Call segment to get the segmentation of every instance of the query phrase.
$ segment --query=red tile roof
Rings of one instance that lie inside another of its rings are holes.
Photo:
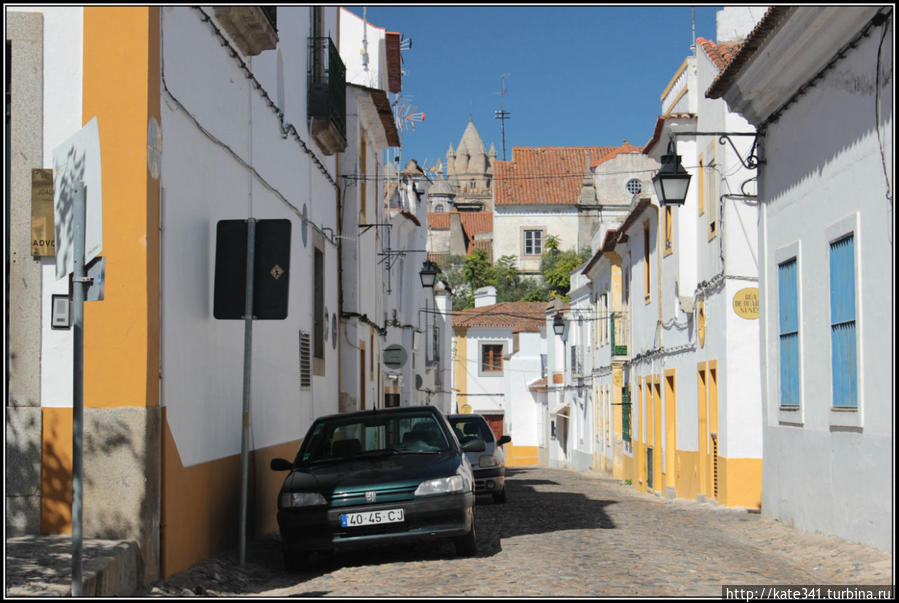
[[[651,138],[642,149],[643,153],[648,154],[650,151],[659,140],[665,120],[695,120],[697,115],[690,113],[673,113],[665,115],[661,115],[657,118],[657,122],[653,134]]]
[[[468,237],[473,238],[475,235],[493,232],[493,212],[487,211],[479,211],[477,212],[459,212],[459,216],[462,224],[462,227]]]
[[[715,64],[720,72],[726,68],[728,64],[732,61],[742,44],[742,41],[729,43],[716,43],[701,37],[697,37],[696,41],[705,51],[708,56]]]
[[[447,212],[427,212],[427,221],[428,229],[433,230],[448,230],[450,227],[450,218],[451,214]]]
[[[720,98],[725,90],[740,72],[743,67],[775,30],[783,23],[787,16],[798,8],[789,6],[771,6],[763,17],[756,25],[743,42],[741,46],[729,62],[726,68],[719,73],[704,95],[709,98]]]
[[[501,302],[496,304],[455,312],[453,318],[453,327],[511,328],[515,331],[539,332],[544,328],[546,320],[546,302]]]
[[[450,253],[436,252],[427,252],[427,259],[443,267],[443,262],[449,257]]]
[[[587,154],[589,150],[591,163],[602,158],[606,155],[618,151],[619,147],[595,147],[513,147],[513,159],[509,161],[495,161],[495,205],[577,205],[587,164]]]
[[[492,240],[475,240],[473,239],[469,241],[467,249],[467,254],[471,254],[475,249],[482,249],[486,251],[488,255],[488,259],[492,265],[493,261],[493,255]]]
[[[643,149],[630,144],[625,139],[621,146],[597,159],[591,159],[591,169],[613,158],[622,153],[641,153]]]

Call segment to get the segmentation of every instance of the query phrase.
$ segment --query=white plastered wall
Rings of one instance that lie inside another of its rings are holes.
[[[217,221],[225,219],[288,219],[292,222],[288,319],[254,321],[252,359],[251,449],[301,439],[314,416],[337,411],[337,355],[330,327],[337,308],[337,247],[323,236],[325,303],[328,317],[324,376],[313,376],[311,389],[301,389],[299,381],[299,331],[312,333],[312,271],[316,226],[336,230],[336,196],[335,189],[292,136],[282,137],[278,118],[196,10],[188,7],[162,7],[163,66],[162,115],[162,352],[162,403],[183,464],[188,466],[239,453],[243,376],[244,325],[242,320],[216,320],[212,315]],[[293,124],[334,179],[336,158],[321,155],[305,128],[305,41],[309,28],[309,8],[279,8],[279,48],[289,65],[279,70],[278,52],[268,51],[245,62],[272,99],[283,95],[285,122]],[[336,11],[327,11],[326,29],[336,36]],[[305,225],[300,216],[305,207],[310,222]]]

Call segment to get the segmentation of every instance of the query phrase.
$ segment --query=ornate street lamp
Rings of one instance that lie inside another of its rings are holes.
[[[564,334],[565,328],[564,318],[563,320],[561,313],[556,313],[553,322],[553,330],[556,335],[561,336]]]
[[[651,178],[658,198],[661,205],[683,205],[691,176],[682,166],[680,156],[676,154],[672,137],[669,141],[667,152],[662,158],[662,164],[659,171]]]
[[[435,263],[429,260],[425,260],[420,271],[420,278],[423,287],[429,288],[433,288],[439,269]]]

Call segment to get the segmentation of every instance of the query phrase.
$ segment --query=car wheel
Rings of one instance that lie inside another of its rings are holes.
[[[504,488],[503,490],[497,493],[493,493],[493,499],[495,503],[505,503],[506,501],[506,492]]]
[[[475,532],[474,522],[473,521],[471,529],[466,535],[455,538],[455,546],[457,555],[462,556],[475,556],[477,552],[476,530]]]

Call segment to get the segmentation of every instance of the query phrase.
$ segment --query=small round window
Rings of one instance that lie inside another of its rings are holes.
[[[642,185],[639,179],[634,178],[629,180],[626,184],[626,188],[628,192],[632,194],[636,194],[640,193],[642,189]]]

